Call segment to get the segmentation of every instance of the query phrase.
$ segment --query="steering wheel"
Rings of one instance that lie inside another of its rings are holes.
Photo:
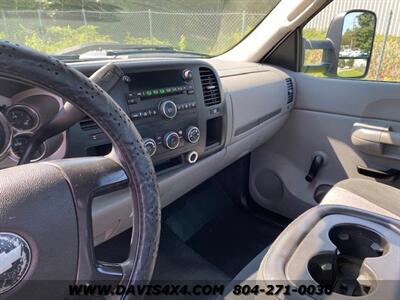
[[[12,297],[20,299],[59,299],[69,295],[69,285],[105,282],[124,285],[148,283],[151,279],[157,254],[160,229],[160,198],[153,164],[145,149],[142,138],[130,119],[122,109],[103,89],[79,72],[54,58],[10,42],[0,42],[0,77],[18,81],[47,90],[65,99],[90,117],[104,132],[112,142],[114,155],[103,157],[86,157],[42,162],[13,167],[0,171],[0,299]],[[91,213],[91,201],[96,195],[109,193],[129,182],[132,205],[132,234],[128,259],[120,264],[101,263],[96,260],[94,253]],[[124,292],[121,298],[125,299],[131,297]]]

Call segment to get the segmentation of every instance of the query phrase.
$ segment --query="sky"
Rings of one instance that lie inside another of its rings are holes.
[[[362,13],[358,12],[354,12],[347,15],[346,16],[344,20],[343,30],[342,33],[345,33],[349,28],[353,28],[354,24],[354,20]]]

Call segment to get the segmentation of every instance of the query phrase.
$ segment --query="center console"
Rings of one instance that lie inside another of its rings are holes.
[[[258,280],[264,284],[279,284],[290,285],[292,289],[300,291],[299,286],[306,287],[301,295],[295,292],[288,298],[315,299],[356,299],[360,297],[364,299],[400,299],[400,222],[394,219],[356,209],[340,206],[327,205],[315,207],[298,218],[280,235],[268,252],[259,269]],[[333,293],[319,295],[310,286],[319,286],[327,289]]]
[[[157,171],[163,170],[184,164],[193,164],[206,155],[216,152],[223,147],[225,136],[225,106],[221,92],[220,81],[215,70],[209,64],[199,61],[193,63],[163,63],[162,66],[142,65],[137,63],[125,64],[121,67],[124,75],[110,93],[131,118],[142,137],[148,153],[152,158]],[[70,134],[75,136],[69,140],[80,145],[76,148],[72,143],[70,156],[105,155],[111,148],[108,139],[96,125],[88,118],[70,130]],[[85,149],[87,153],[76,153],[80,149]],[[86,135],[89,139],[78,138]]]

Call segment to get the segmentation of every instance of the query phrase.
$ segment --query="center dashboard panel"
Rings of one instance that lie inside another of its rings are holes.
[[[215,70],[205,62],[185,63],[174,63],[157,65],[142,65],[138,63],[125,64],[120,66],[124,74],[110,94],[128,114],[142,136],[145,146],[155,165],[157,171],[159,171],[184,164],[194,164],[200,158],[219,150],[224,146],[226,117],[224,104],[220,86],[220,81]],[[69,130],[69,149],[68,153],[70,157],[107,154],[112,148],[107,137],[91,119],[86,118]],[[88,68],[79,70],[89,76],[97,70]]]
[[[202,145],[205,139],[200,140],[204,131],[199,122],[199,112],[197,108],[198,103],[193,83],[193,71],[190,69],[175,69],[156,72],[132,73],[128,74],[125,80],[128,81],[129,91],[125,98],[128,105],[128,111],[132,120],[134,121],[144,139],[145,145],[149,153],[155,161],[170,158],[172,155],[195,151],[198,153],[202,151]]]

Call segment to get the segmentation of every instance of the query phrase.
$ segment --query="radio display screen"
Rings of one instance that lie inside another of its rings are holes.
[[[186,85],[182,77],[182,70],[161,70],[159,71],[137,73],[129,74],[131,81],[129,87],[131,91],[136,91],[141,90],[145,91],[152,90],[156,90],[181,86]]]

